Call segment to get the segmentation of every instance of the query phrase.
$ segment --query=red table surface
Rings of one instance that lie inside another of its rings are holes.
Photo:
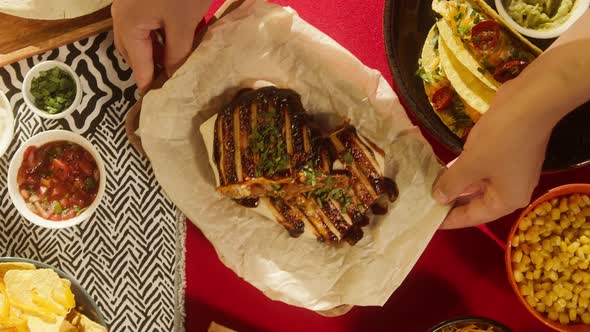
[[[240,331],[424,331],[441,321],[457,316],[470,315],[484,316],[502,322],[516,331],[530,331],[541,332],[550,330],[534,319],[518,301],[507,281],[503,258],[504,252],[491,239],[475,228],[437,232],[411,273],[383,307],[357,307],[343,317],[326,318],[309,311],[269,299],[222,264],[210,243],[194,225],[188,223],[186,262],[186,328],[189,332],[206,330],[210,322],[214,321]],[[388,81],[392,83],[385,53],[383,31],[384,0],[280,0],[275,2],[293,7],[300,16],[349,50],[365,64],[380,71]],[[563,173],[543,176],[534,196],[561,184],[590,181],[589,167]],[[493,232],[504,240],[515,218],[515,214],[489,224]],[[424,131],[439,157],[449,162],[453,156]],[[215,0],[210,15],[223,1]]]

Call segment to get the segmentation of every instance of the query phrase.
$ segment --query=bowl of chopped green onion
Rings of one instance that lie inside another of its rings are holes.
[[[57,61],[45,61],[36,65],[27,73],[23,82],[23,95],[25,103],[34,113],[43,118],[50,119],[60,119],[66,117],[76,110],[80,104],[82,96],[82,90],[79,78],[73,69],[67,64]]]

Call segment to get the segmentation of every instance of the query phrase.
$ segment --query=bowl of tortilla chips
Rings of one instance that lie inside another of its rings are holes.
[[[0,262],[0,331],[59,332],[107,332],[106,323],[95,302],[76,280],[61,270],[38,261],[28,259],[12,257],[1,257]]]

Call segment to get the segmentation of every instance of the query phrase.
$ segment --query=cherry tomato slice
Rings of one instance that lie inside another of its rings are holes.
[[[434,93],[433,98],[432,96],[432,101],[434,108],[438,111],[446,108],[451,104],[453,95],[454,95],[454,91],[451,88],[447,87],[442,87]]]
[[[69,168],[67,164],[57,158],[52,160],[51,169],[52,174],[62,181],[64,181],[69,178]]]
[[[478,49],[484,51],[491,51],[497,46],[500,34],[500,28],[497,22],[490,20],[486,20],[488,21],[483,21],[475,25],[472,29],[471,36],[471,40],[474,46]]]
[[[497,67],[494,73],[494,78],[499,82],[503,83],[514,78],[518,76],[526,66],[528,66],[529,62],[522,60],[513,60],[505,63]]]

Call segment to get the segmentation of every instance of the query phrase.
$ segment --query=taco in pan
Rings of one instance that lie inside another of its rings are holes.
[[[482,0],[433,0],[432,9],[442,17],[437,23],[440,35],[448,48],[463,65],[476,77],[493,90],[497,90],[501,84],[515,77],[531,62],[540,54],[541,50],[531,43],[525,38],[506,24],[498,14]]]
[[[422,79],[426,94],[434,110],[444,124],[458,137],[465,138],[471,128],[480,116],[480,112],[473,108],[468,101],[461,96],[456,90],[450,81],[441,59],[441,40],[436,24],[430,31],[426,39],[422,52],[418,74]],[[461,76],[454,71],[453,66],[448,68],[452,76],[456,77]],[[469,71],[465,70],[464,76],[470,75]]]

